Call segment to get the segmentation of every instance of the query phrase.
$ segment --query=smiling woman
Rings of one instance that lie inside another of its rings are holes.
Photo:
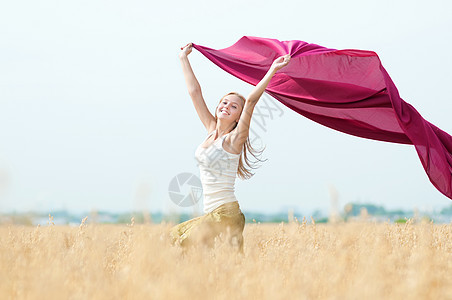
[[[199,117],[209,134],[203,143],[197,147],[195,154],[199,167],[204,196],[204,209],[205,215],[182,223],[172,228],[171,233],[174,242],[183,246],[202,243],[208,245],[213,245],[214,239],[218,236],[226,236],[229,244],[241,250],[243,249],[243,239],[242,234],[244,227],[245,219],[234,193],[234,187],[236,175],[245,180],[253,175],[244,165],[241,157],[245,157],[245,162],[249,165],[246,155],[246,151],[252,149],[249,139],[249,127],[254,108],[275,73],[289,63],[290,56],[286,55],[277,58],[266,73],[247,98],[235,92],[231,92],[222,97],[215,110],[215,117],[210,113],[204,100],[200,86],[189,63],[188,56],[192,50],[192,43],[182,48],[180,58],[189,93]],[[251,151],[252,156],[256,157]]]

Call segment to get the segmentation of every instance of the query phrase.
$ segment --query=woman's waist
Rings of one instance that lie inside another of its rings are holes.
[[[238,202],[236,198],[235,197],[233,198],[221,199],[214,201],[208,202],[210,201],[204,201],[204,209],[205,213],[209,213],[210,212],[216,214],[236,214],[241,213],[240,207]]]
[[[208,189],[212,188],[219,189],[225,188],[226,189],[230,188],[234,188],[235,184],[235,178],[227,178],[221,177],[223,178],[216,177],[218,178],[212,177],[214,178],[209,177],[205,178],[207,177],[201,175],[200,177],[203,188],[207,188]]]
[[[210,168],[200,167],[200,176],[206,180],[220,180],[235,181],[235,180],[237,176],[237,168],[232,169],[222,168],[218,169]]]
[[[235,198],[235,191],[234,187],[217,189],[215,188],[209,188],[203,187],[202,192],[204,194],[204,198],[211,199],[224,199]]]

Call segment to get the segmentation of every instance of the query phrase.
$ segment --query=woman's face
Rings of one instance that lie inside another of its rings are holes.
[[[216,114],[218,119],[232,120],[230,121],[232,122],[238,122],[239,119],[242,111],[243,105],[243,100],[239,97],[236,95],[231,94],[233,95],[229,95],[225,96],[219,104],[217,108]]]

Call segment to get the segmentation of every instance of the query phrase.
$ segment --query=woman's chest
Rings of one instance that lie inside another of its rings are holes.
[[[204,143],[198,146],[195,153],[195,157],[198,163],[198,165],[202,165],[204,167],[214,169],[228,169],[237,164],[239,155],[232,154],[225,151],[220,143],[215,142],[207,147],[203,147]]]

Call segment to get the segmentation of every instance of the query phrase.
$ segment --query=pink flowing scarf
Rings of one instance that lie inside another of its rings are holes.
[[[248,83],[255,85],[262,79],[276,58],[286,54],[291,54],[291,63],[275,74],[267,88],[266,92],[286,106],[311,120],[336,130],[360,137],[383,141],[414,145],[425,171],[433,185],[442,193],[452,199],[452,136],[427,121],[417,112],[415,108],[400,98],[398,91],[375,52],[360,50],[336,50],[296,40],[289,41],[245,36],[228,48],[217,50],[194,44],[194,47],[215,64],[227,72]]]

